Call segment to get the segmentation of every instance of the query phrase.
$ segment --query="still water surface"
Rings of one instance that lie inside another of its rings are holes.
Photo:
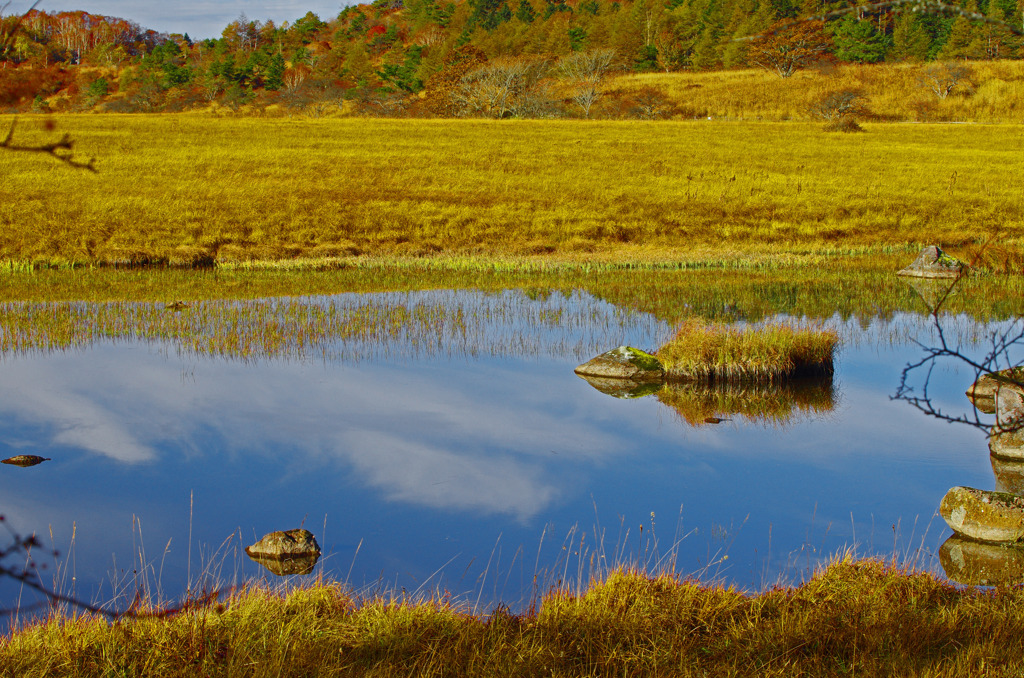
[[[9,354],[0,359],[0,455],[37,454],[53,459],[31,469],[0,465],[0,510],[19,533],[35,532],[61,551],[60,588],[86,600],[103,602],[141,578],[174,599],[212,570],[217,585],[248,577],[273,577],[239,551],[269,531],[303,526],[314,532],[325,554],[315,570],[358,586],[454,591],[485,607],[500,601],[522,606],[538,590],[564,579],[575,584],[594,568],[637,560],[753,590],[799,579],[822,560],[848,546],[861,555],[900,553],[938,571],[934,553],[950,533],[936,511],[943,494],[954,484],[990,489],[994,484],[984,432],[927,417],[906,403],[893,400],[904,364],[919,358],[934,334],[926,318],[909,314],[865,324],[828,321],[844,336],[834,378],[817,405],[765,420],[723,412],[721,424],[690,423],[656,396],[625,400],[604,395],[572,372],[577,363],[622,343],[653,350],[672,330],[651,316],[624,312],[584,294],[533,299],[516,290],[494,295],[468,291],[342,296],[293,303],[445,305],[475,319],[459,343],[398,334],[388,341],[338,341],[309,355],[245,360],[197,355],[167,342],[101,342],[82,348]],[[932,395],[951,410],[971,409],[963,394],[975,374],[950,361],[932,375]],[[996,328],[963,317],[946,321],[968,350],[984,351],[969,341]],[[0,607],[13,605],[19,590],[5,581]]]

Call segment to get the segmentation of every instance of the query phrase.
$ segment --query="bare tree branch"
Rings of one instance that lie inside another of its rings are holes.
[[[73,141],[68,134],[64,134],[59,140],[53,142],[33,145],[27,145],[15,143],[14,138],[14,133],[17,121],[13,120],[5,138],[0,144],[0,149],[11,151],[18,151],[45,154],[71,167],[78,169],[83,169],[93,172],[97,172],[94,165],[95,159],[91,158],[85,162],[74,159],[73,154]]]

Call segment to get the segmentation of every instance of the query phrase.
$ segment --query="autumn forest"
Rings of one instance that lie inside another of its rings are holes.
[[[966,62],[1024,58],[1024,41],[1012,28],[1021,24],[1023,3],[1016,0],[965,0],[945,13],[901,11],[898,4],[873,12],[823,0],[512,0],[381,0],[345,8],[335,17],[306,16],[279,25],[241,16],[226,26],[218,39],[192,39],[189,35],[156,33],[125,19],[85,13],[33,11],[3,18],[0,60],[0,112],[148,112],[222,108],[228,110],[329,112],[394,117],[696,117],[712,111],[679,105],[683,98],[642,82],[619,88],[608,85],[608,77],[632,74],[761,69],[779,80],[805,68],[825,72],[851,64],[915,64],[931,79],[935,94],[942,98],[967,77]]]

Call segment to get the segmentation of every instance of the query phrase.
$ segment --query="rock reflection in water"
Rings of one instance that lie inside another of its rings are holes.
[[[834,410],[836,398],[831,375],[813,379],[791,380],[776,384],[741,384],[729,383],[707,384],[685,383],[652,384],[623,379],[609,379],[580,376],[596,390],[616,398],[636,398],[654,395],[662,403],[670,408],[684,421],[693,427],[717,423],[739,416],[751,422],[781,425],[793,423],[801,417],[823,414]]]
[[[279,576],[300,575],[306,575],[311,573],[319,559],[320,553],[315,554],[275,557],[256,554],[248,554],[250,559],[261,565],[272,573]]]
[[[644,397],[655,394],[663,388],[663,384],[659,382],[640,382],[629,379],[610,378],[578,375],[596,390],[613,397],[623,399],[632,399]]]
[[[954,534],[943,543],[939,551],[940,564],[948,577],[952,580],[965,585],[988,586],[1012,585],[1024,582],[1024,547],[1016,544],[999,544],[979,542]]]
[[[261,540],[245,549],[246,554],[253,560],[278,576],[310,574],[322,552],[313,534],[306,529],[298,528],[285,531],[277,531],[266,534]]]
[[[29,467],[37,465],[45,461],[50,461],[50,458],[46,458],[36,455],[17,455],[9,458],[3,459],[0,463],[22,467]]]

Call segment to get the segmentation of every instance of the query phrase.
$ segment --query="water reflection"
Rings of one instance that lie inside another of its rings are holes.
[[[678,390],[625,400],[611,398],[571,375],[579,360],[615,344],[656,347],[670,329],[642,314],[628,316],[582,294],[531,300],[522,295],[426,294],[401,296],[405,308],[444,302],[482,320],[478,328],[443,350],[422,351],[422,336],[336,339],[306,353],[255,360],[188,352],[175,339],[96,342],[60,351],[21,351],[0,359],[0,453],[35,451],[53,459],[36,472],[0,471],[3,512],[20,530],[48,534],[65,551],[75,529],[76,577],[82,598],[106,600],[114,573],[138,569],[134,525],[144,525],[145,566],[160,570],[163,588],[173,597],[195,578],[200,544],[222,544],[227,535],[256,536],[283,525],[313,524],[325,554],[317,566],[330,576],[416,588],[423,585],[477,590],[486,599],[523,600],[542,571],[565,577],[567,558],[623,559],[644,557],[638,527],[668,543],[681,534],[675,561],[682,573],[697,572],[718,561],[714,574],[745,588],[769,587],[791,573],[796,552],[808,568],[845,545],[859,544],[863,553],[893,549],[889,526],[932,516],[936,497],[952,482],[983,482],[992,472],[985,460],[965,458],[961,450],[984,443],[975,429],[955,431],[919,416],[910,420],[888,398],[901,365],[917,351],[901,338],[914,335],[920,319],[911,316],[849,328],[843,336],[859,332],[839,358],[835,380],[787,392]],[[223,568],[250,574],[265,571],[243,555]],[[587,548],[561,548],[569,531],[588,534]],[[689,426],[686,419],[730,419],[728,426]],[[331,300],[362,309],[369,298]],[[786,426],[750,425],[778,421]]]
[[[1020,526],[1024,522],[1024,415],[1024,372],[1017,365],[1024,347],[1024,323],[1012,322],[988,332],[983,351],[974,352],[946,336],[941,309],[958,287],[958,278],[944,283],[933,281],[922,290],[919,283],[915,288],[928,308],[934,326],[933,341],[920,345],[924,355],[904,368],[895,398],[907,402],[930,417],[949,423],[964,424],[983,431],[989,438],[989,456],[995,481],[993,492],[961,485],[951,488],[942,499],[939,511],[954,533],[940,548],[940,562],[949,578],[964,584],[981,585],[1008,585],[1024,582],[1024,546],[1019,542]],[[975,377],[964,391],[971,410],[942,403],[934,391],[932,382],[937,369],[959,365],[966,367]]]
[[[776,384],[750,383],[640,383],[625,379],[609,379],[580,376],[595,389],[614,398],[629,399],[653,396],[690,426],[700,426],[740,418],[752,423],[779,426],[793,424],[802,417],[817,417],[834,410],[836,404],[832,374],[820,378],[789,380]]]

